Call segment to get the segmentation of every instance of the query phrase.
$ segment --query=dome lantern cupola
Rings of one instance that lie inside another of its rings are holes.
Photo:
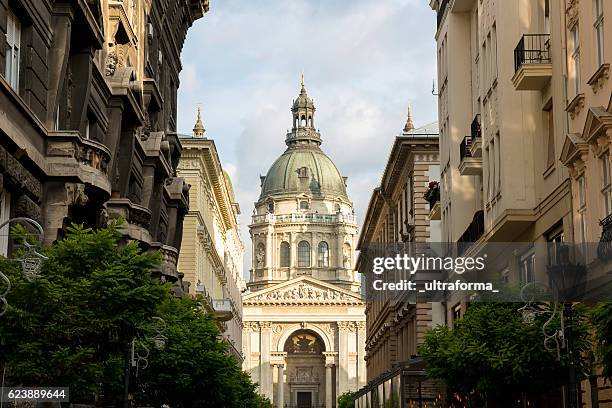
[[[193,133],[195,137],[204,137],[205,129],[203,125],[202,119],[201,116],[201,110],[200,106],[198,106],[197,111],[197,119],[193,129]]]
[[[303,145],[313,144],[317,146],[321,144],[321,140],[319,132],[315,129],[314,118],[316,109],[312,100],[307,94],[304,81],[304,76],[302,73],[301,82],[301,88],[299,96],[293,101],[293,105],[291,109],[293,121],[293,126],[291,131],[287,134],[286,143],[289,147]]]

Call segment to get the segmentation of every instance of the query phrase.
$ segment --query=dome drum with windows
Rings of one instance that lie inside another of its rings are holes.
[[[322,140],[319,132],[315,127],[315,107],[313,101],[308,95],[302,77],[300,93],[293,103],[291,110],[292,129],[288,132],[285,140],[286,150],[272,165],[265,176],[261,178],[261,192],[254,211],[250,230],[253,241],[253,266],[249,285],[253,291],[303,275],[336,283],[347,289],[354,290],[359,286],[356,273],[353,269],[355,240],[357,231],[353,207],[347,193],[347,178],[342,175],[334,163],[321,149]]]

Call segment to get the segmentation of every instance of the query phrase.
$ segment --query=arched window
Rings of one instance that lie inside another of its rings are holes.
[[[318,246],[318,267],[329,267],[329,246],[327,242],[323,241],[321,241]]]
[[[282,241],[280,247],[280,267],[289,267],[290,265],[291,254],[290,253],[290,245],[287,241]]]
[[[267,204],[267,209],[268,213],[274,213],[275,206],[273,201],[269,201]]]
[[[298,267],[310,267],[311,260],[310,251],[310,244],[306,241],[301,241],[298,245]]]
[[[306,121],[306,117],[307,116],[303,115],[302,114],[300,123],[302,127],[305,127],[307,122]]]

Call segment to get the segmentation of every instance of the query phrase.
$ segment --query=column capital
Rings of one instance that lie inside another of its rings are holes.
[[[325,359],[325,363],[326,367],[328,366],[332,366],[337,365],[338,356],[338,352],[323,352],[322,354],[324,355]]]
[[[275,366],[280,366],[285,367],[286,364],[285,359],[287,356],[287,352],[271,351],[270,354],[270,364],[274,365]]]

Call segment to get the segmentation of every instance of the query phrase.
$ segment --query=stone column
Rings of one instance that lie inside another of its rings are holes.
[[[357,367],[358,389],[367,384],[366,371],[365,351],[366,339],[366,331],[365,322],[357,322],[357,348],[358,358]]]
[[[284,365],[282,364],[278,364],[276,365],[277,369],[278,387],[277,394],[277,407],[282,408],[284,407],[284,380],[283,375],[284,377]]]
[[[334,392],[333,379],[333,369],[337,358],[338,352],[324,352],[323,354],[325,357],[326,377],[325,396],[325,408],[333,408],[333,396]]]
[[[348,333],[350,329],[351,322],[338,322],[338,336],[339,340],[338,355],[338,368],[337,372],[338,384],[338,396],[348,390],[349,383],[348,372]]]
[[[260,387],[262,394],[273,400],[273,377],[272,368],[270,363],[271,351],[271,322],[260,322],[261,332],[261,366]]]
[[[327,408],[331,408],[333,405],[332,379],[333,371],[333,365],[326,365],[326,384],[325,407]]]
[[[278,408],[284,408],[284,373],[285,359],[287,355],[287,352],[271,351],[271,360],[272,364],[276,367],[277,371],[277,390],[274,402],[274,406]]]

